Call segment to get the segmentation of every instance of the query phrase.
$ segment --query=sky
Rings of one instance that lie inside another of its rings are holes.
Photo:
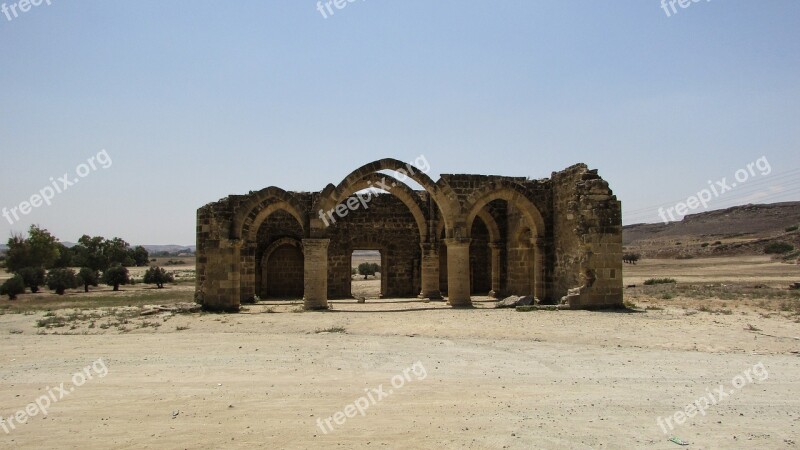
[[[64,241],[75,241],[83,234],[120,237],[133,244],[194,244],[196,209],[231,194],[244,194],[274,185],[287,190],[318,191],[366,163],[389,156],[407,162],[424,155],[434,181],[441,173],[475,173],[542,178],[581,161],[600,172],[623,203],[624,223],[660,222],[660,214],[713,185],[717,194],[704,202],[708,210],[742,204],[800,200],[800,3],[795,0],[747,0],[701,1],[673,9],[657,0],[561,1],[507,0],[502,2],[405,0],[401,2],[359,0],[330,7],[312,0],[169,1],[139,0],[135,2],[44,0],[38,6],[18,5],[19,0],[0,0],[7,8],[0,15],[0,207],[9,217],[0,217],[0,241],[37,223]],[[707,210],[695,202],[691,214]]]

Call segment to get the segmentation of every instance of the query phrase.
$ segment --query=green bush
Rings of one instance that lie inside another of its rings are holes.
[[[670,284],[673,284],[678,282],[674,279],[670,278],[652,278],[645,281],[644,284],[645,285]]]
[[[705,242],[701,244],[701,247],[704,248],[709,246],[710,244],[707,242]]]
[[[127,268],[120,265],[116,265],[111,267],[104,271],[102,278],[103,283],[113,287],[113,291],[118,291],[120,285],[124,285],[130,283],[129,274]]]
[[[788,243],[784,242],[773,242],[764,247],[764,252],[767,254],[781,254],[790,252],[794,250],[794,246]]]
[[[175,281],[172,273],[167,272],[166,270],[157,266],[153,266],[146,271],[143,278],[143,282],[147,284],[155,284],[159,290],[160,289],[163,288],[164,283]]]
[[[45,270],[39,266],[38,268],[32,267],[25,267],[16,272],[22,278],[25,285],[27,287],[31,290],[31,293],[36,293],[39,291],[39,287],[45,285]]]
[[[78,287],[79,283],[74,270],[65,268],[59,268],[55,269],[52,269],[48,272],[46,280],[47,287],[55,292],[59,295],[64,295],[66,289],[73,289]]]
[[[792,226],[791,226],[785,229],[785,232],[790,232],[797,231],[800,227],[800,226],[796,225]]]
[[[365,281],[369,275],[374,275],[382,270],[379,264],[366,262],[362,263],[358,266],[358,273],[364,276]]]
[[[9,300],[16,300],[18,295],[24,293],[25,289],[25,285],[24,281],[21,276],[15,275],[0,286],[0,295],[8,295]]]
[[[85,292],[89,292],[89,287],[92,286],[97,287],[99,283],[100,279],[99,272],[93,269],[86,267],[84,267],[79,270],[78,277],[79,284],[83,284]]]

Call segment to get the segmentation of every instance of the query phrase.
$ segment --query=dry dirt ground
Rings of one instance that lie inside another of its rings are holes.
[[[104,308],[89,307],[77,292],[69,301],[29,295],[15,303],[0,299],[0,414],[7,419],[47,393],[54,393],[46,415],[18,415],[27,421],[5,432],[0,425],[0,448],[258,448],[615,449],[626,448],[673,449],[672,435],[689,442],[689,449],[800,449],[800,319],[797,294],[784,289],[789,280],[799,281],[798,266],[775,264],[765,258],[648,262],[626,267],[626,300],[637,305],[633,310],[612,312],[562,311],[521,312],[492,308],[491,300],[479,297],[473,310],[452,310],[442,303],[400,299],[334,301],[331,312],[302,312],[299,302],[261,302],[236,315],[164,312],[142,316],[142,304],[191,300],[192,285],[174,285],[158,292],[137,286],[120,293],[92,292]],[[716,403],[677,426],[675,414],[711,395]],[[653,276],[677,278],[678,285],[640,286],[644,280]],[[93,376],[84,383],[79,371]]]

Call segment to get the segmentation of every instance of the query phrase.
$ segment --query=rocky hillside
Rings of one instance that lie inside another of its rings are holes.
[[[657,257],[664,258],[743,255],[764,254],[764,248],[772,242],[786,242],[800,249],[800,232],[797,228],[800,224],[800,202],[785,202],[770,204],[746,205],[689,215],[679,222],[629,225],[623,228],[623,243],[627,252],[639,253],[644,257]]]

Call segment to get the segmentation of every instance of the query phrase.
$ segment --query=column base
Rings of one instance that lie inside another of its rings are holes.
[[[441,293],[442,292],[436,291],[432,292],[424,293],[420,293],[417,297],[421,299],[425,299],[433,301],[442,301],[445,299],[444,298]]]
[[[448,303],[452,308],[457,309],[469,309],[474,308],[474,306],[471,301],[471,299],[470,299],[466,301],[467,302],[462,301],[455,304],[451,303],[448,299]]]
[[[321,311],[328,310],[329,308],[328,304],[322,305],[321,305],[317,303],[311,303],[304,301],[303,309],[307,311]]]

